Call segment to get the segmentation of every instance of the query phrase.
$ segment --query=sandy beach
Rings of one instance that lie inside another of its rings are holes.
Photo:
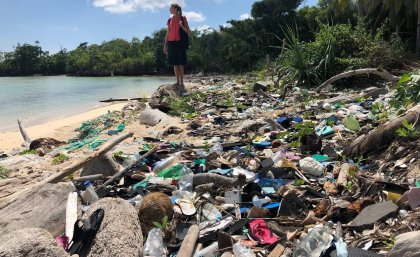
[[[34,139],[42,137],[51,137],[56,139],[65,141],[71,137],[71,136],[77,132],[73,131],[80,126],[81,122],[91,119],[95,118],[110,111],[116,110],[120,110],[124,107],[126,103],[117,103],[93,109],[80,114],[74,115],[53,120],[26,128],[27,133],[31,139]],[[0,132],[0,150],[4,151],[8,151],[14,148],[19,148],[23,142],[23,139],[18,129],[13,131]]]

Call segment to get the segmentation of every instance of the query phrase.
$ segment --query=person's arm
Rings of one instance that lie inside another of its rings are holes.
[[[191,31],[190,30],[186,17],[183,17],[183,21],[184,22],[180,21],[180,25],[183,30],[188,34],[190,34]]]
[[[167,47],[168,42],[169,32],[170,30],[169,21],[167,25],[168,27],[165,37],[164,42],[164,50],[163,50],[166,55],[168,51],[168,45]]]

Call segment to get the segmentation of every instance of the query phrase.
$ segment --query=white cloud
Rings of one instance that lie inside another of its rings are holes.
[[[183,15],[187,17],[188,21],[197,22],[202,22],[206,20],[206,18],[201,12],[199,13],[192,11],[191,12],[185,11],[187,12],[183,12]]]
[[[57,26],[51,26],[47,28],[49,29],[47,30],[54,31],[62,31],[75,32],[79,30],[79,28],[77,27],[73,27]]]
[[[232,26],[232,24],[230,23],[225,23],[220,26],[226,28],[231,28]]]
[[[106,11],[110,13],[123,13],[134,12],[141,9],[142,10],[156,11],[158,9],[166,8],[172,3],[177,3],[181,5],[181,6],[185,6],[185,0],[180,0],[176,1],[170,0],[93,0],[92,2],[95,7],[102,8]]]
[[[241,15],[240,16],[240,20],[250,19],[251,18],[250,14],[246,13]]]
[[[208,25],[204,25],[199,27],[193,29],[193,30],[197,30],[200,34],[205,34],[210,33],[216,30]]]

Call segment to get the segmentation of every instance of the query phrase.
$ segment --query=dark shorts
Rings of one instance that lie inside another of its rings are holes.
[[[186,51],[185,47],[181,45],[181,41],[168,41],[168,63],[171,65],[187,65],[187,62]]]

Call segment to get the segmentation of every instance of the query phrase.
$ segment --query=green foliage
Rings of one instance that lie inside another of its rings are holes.
[[[168,221],[168,216],[165,215],[162,220],[162,223],[154,222],[152,223],[158,228],[159,228],[164,231],[165,230],[167,229]]]
[[[0,166],[0,179],[5,179],[9,177],[10,171],[2,166]]]
[[[37,154],[37,150],[35,149],[27,149],[19,153],[19,155],[35,154]]]
[[[420,133],[413,124],[410,123],[409,124],[407,120],[403,120],[402,123],[403,127],[397,129],[396,131],[397,135],[403,138],[408,139],[415,139],[419,137],[420,135]]]
[[[385,242],[385,244],[386,248],[391,249],[394,247],[396,241],[396,237],[391,235]]]
[[[416,104],[420,102],[420,75],[416,74],[404,74],[400,79],[396,86],[396,93],[390,103],[392,107],[398,110],[400,109],[405,110],[408,106],[412,104]]]
[[[70,158],[66,155],[64,154],[60,154],[52,158],[52,165],[57,165],[62,163],[69,159]]]
[[[172,115],[179,116],[184,113],[194,113],[195,111],[195,109],[191,104],[187,103],[188,99],[189,98],[181,97],[176,97],[174,98],[172,97],[168,99],[168,100],[170,111],[168,112]]]

